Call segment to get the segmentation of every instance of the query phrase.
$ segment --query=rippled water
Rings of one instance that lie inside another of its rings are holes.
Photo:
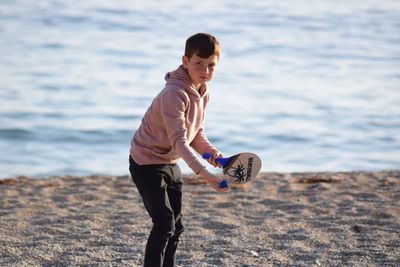
[[[400,168],[400,5],[398,1],[226,1],[81,1],[61,1],[0,1],[0,177],[20,175],[105,174],[128,174],[127,161],[130,139],[148,105],[164,84],[163,74],[178,67],[186,38],[196,32],[204,31],[214,33],[221,43],[223,51],[216,77],[209,85],[212,96],[207,115],[206,134],[225,155],[248,150],[260,154],[264,171],[369,170]],[[186,172],[191,172],[182,161],[181,167]]]

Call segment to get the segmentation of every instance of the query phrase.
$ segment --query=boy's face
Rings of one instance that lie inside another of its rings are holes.
[[[203,58],[199,57],[195,54],[189,59],[187,56],[183,56],[182,61],[183,66],[187,69],[190,76],[194,85],[197,86],[204,84],[212,79],[218,62],[218,55],[212,55],[207,58]]]

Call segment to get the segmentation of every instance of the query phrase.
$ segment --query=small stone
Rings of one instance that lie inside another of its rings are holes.
[[[260,255],[258,253],[252,250],[250,251],[251,253],[254,257],[258,257]]]
[[[353,224],[352,229],[355,233],[360,233],[362,231],[362,227],[358,225],[354,225]]]

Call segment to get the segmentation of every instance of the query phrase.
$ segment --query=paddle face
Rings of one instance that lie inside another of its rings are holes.
[[[253,153],[246,152],[244,153],[240,153],[235,155],[231,157],[226,161],[222,164],[223,170],[224,175],[229,176],[233,183],[246,183],[250,181],[256,177],[260,170],[262,165],[261,160],[257,155]]]

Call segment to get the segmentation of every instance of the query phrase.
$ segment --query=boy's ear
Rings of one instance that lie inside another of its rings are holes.
[[[182,55],[182,64],[184,67],[185,68],[189,67],[188,66],[189,61],[188,57],[184,55],[183,57]]]

